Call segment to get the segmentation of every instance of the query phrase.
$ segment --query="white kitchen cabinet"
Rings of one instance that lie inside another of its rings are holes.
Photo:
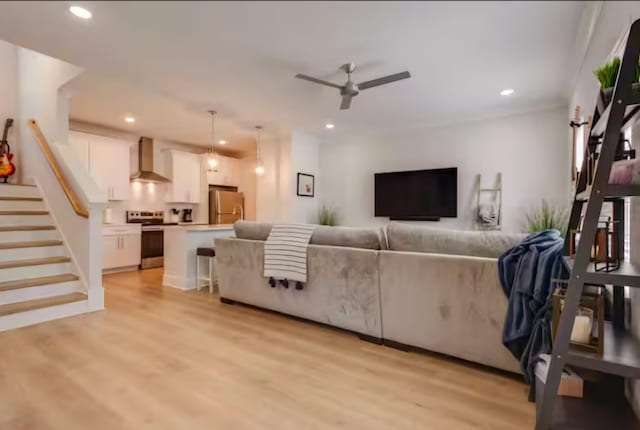
[[[70,131],[69,136],[69,143],[74,148],[80,159],[87,168],[91,176],[99,187],[105,191],[109,200],[127,200],[129,196],[129,175],[130,153],[129,144],[115,139],[80,132]]]
[[[241,181],[241,160],[230,157],[218,156],[218,165],[214,171],[207,171],[207,182],[211,185],[220,185],[237,186]]]
[[[89,152],[89,163],[91,176],[95,179],[98,186],[106,191],[109,200],[128,200],[129,196],[130,181],[129,172],[129,159],[130,155],[129,146],[113,139],[97,136],[94,138],[90,139]]]
[[[202,166],[201,159],[197,154],[182,151],[170,150],[168,152],[171,175],[171,182],[167,188],[167,202],[176,203],[200,203],[201,177]]]
[[[141,234],[140,225],[135,226],[107,226],[103,227],[103,270],[126,268],[136,268],[140,265],[141,259]]]

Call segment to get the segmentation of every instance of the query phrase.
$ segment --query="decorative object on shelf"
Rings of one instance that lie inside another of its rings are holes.
[[[297,195],[300,196],[310,197],[314,197],[314,175],[302,173],[297,173]]]
[[[613,94],[613,90],[615,85],[619,70],[621,61],[619,57],[614,57],[611,61],[598,68],[594,73],[601,85],[601,90],[597,102],[597,108],[599,113],[602,114],[611,100]],[[636,92],[640,92],[640,70],[640,62],[636,65],[635,74],[632,86],[632,91]]]
[[[620,269],[620,259],[618,253],[620,246],[620,234],[619,221],[614,221],[609,217],[603,221],[599,221],[592,256],[595,271],[601,271],[610,272]],[[604,266],[599,266],[598,263],[604,263]]]
[[[529,210],[526,215],[527,228],[529,233],[533,233],[546,230],[553,229],[560,231],[563,236],[566,232],[569,219],[569,212],[564,208],[551,206],[546,200],[543,200],[540,206]]]
[[[619,167],[620,163],[625,161],[630,162],[636,158],[636,150],[632,148],[629,140],[625,138],[624,134],[620,132],[619,140],[614,159],[615,163],[612,167],[612,172],[610,178],[610,183],[621,183],[616,178],[619,174]],[[602,141],[601,137],[590,137],[588,144],[589,149],[588,153],[587,174],[587,184],[592,185],[595,172],[595,166],[599,156],[599,152]],[[633,169],[634,167],[633,163],[626,164]]]
[[[613,220],[611,216],[601,216],[597,226],[596,233],[590,255],[590,261],[594,263],[594,271],[611,272],[620,269],[620,259],[619,252],[622,238],[621,235],[621,226],[619,220]],[[569,235],[569,256],[574,256],[580,242],[582,223],[582,218],[577,229],[571,229]],[[612,210],[603,206],[602,212],[606,213],[608,209],[611,214]],[[598,265],[604,263],[604,267]]]
[[[590,286],[588,292],[583,293],[580,300],[580,305],[577,312],[570,338],[571,344],[585,350],[602,354],[604,346],[604,321],[605,317],[604,306],[604,295],[602,286]],[[558,329],[560,318],[565,302],[566,290],[561,288],[557,288],[553,295],[553,311],[552,333],[554,341]]]
[[[476,187],[477,191],[477,201],[475,225],[477,229],[484,230],[501,230],[502,224],[502,188],[501,173],[498,173],[494,188],[483,188],[481,184],[481,174],[477,175]]]
[[[211,137],[210,150],[207,162],[208,162],[209,170],[214,170],[218,165],[217,155],[215,149],[215,116],[217,112],[214,110],[210,110],[208,111],[211,116]]]
[[[318,223],[319,225],[336,226],[338,222],[337,211],[333,208],[323,205],[319,212],[319,217]]]
[[[563,369],[560,385],[557,394],[560,396],[578,398],[583,398],[584,381],[580,376],[568,368]],[[539,359],[544,365],[540,366],[536,366],[536,377],[541,380],[546,380],[550,358],[550,354],[540,354]]]
[[[256,124],[255,128],[257,133],[256,144],[256,164],[255,173],[260,176],[265,173],[262,157],[261,138],[261,134],[262,126]]]
[[[12,161],[14,156],[10,150],[10,146],[7,139],[8,135],[9,128],[13,125],[13,118],[8,118],[5,123],[2,140],[0,140],[0,177],[4,183],[8,183],[8,178],[14,174],[16,170],[15,166]]]

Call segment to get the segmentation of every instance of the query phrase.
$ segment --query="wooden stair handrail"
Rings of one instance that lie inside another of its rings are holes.
[[[89,217],[89,213],[83,206],[74,191],[69,184],[52,151],[47,141],[38,125],[34,119],[28,119],[28,125],[34,134],[35,138],[47,160],[57,179],[64,191],[68,199],[76,214],[87,219]]]

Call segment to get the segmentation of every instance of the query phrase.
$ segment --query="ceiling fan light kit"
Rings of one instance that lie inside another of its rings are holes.
[[[340,108],[342,110],[346,110],[350,108],[352,98],[356,96],[363,90],[386,84],[411,77],[410,73],[406,71],[359,83],[358,85],[352,81],[352,74],[357,68],[356,63],[346,63],[339,68],[347,74],[347,82],[343,85],[339,85],[303,74],[296,74],[296,78],[323,85],[339,89],[342,97]]]

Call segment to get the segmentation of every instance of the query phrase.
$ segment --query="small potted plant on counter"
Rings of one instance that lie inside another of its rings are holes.
[[[601,89],[600,95],[597,102],[597,108],[599,113],[602,114],[611,100],[621,62],[620,57],[616,57],[593,72],[600,83]],[[636,66],[633,84],[633,91],[640,93],[640,66],[640,61]]]

